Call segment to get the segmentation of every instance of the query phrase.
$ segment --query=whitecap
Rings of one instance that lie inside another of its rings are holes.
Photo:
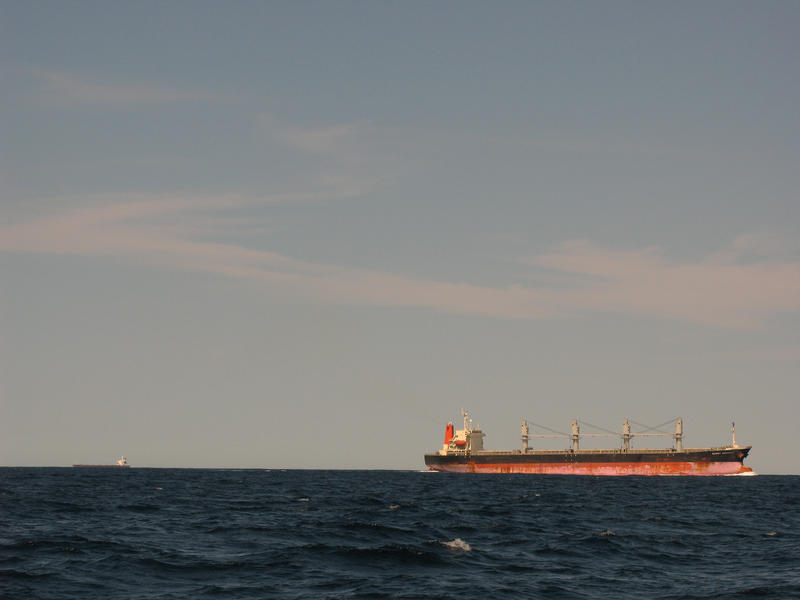
[[[598,534],[603,537],[614,536],[616,535],[612,530],[608,529]]]
[[[453,540],[440,543],[454,550],[460,550],[466,552],[471,551],[471,546],[466,542],[460,538],[456,538]]]

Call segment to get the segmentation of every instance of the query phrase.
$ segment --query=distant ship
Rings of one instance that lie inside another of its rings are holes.
[[[73,464],[72,467],[97,467],[120,468],[127,468],[130,466],[125,456],[123,456],[113,464]]]
[[[466,473],[519,473],[573,475],[675,475],[684,476],[735,475],[753,475],[753,470],[742,463],[752,446],[739,446],[735,439],[735,425],[731,427],[732,442],[728,447],[683,448],[683,425],[681,417],[676,420],[674,433],[632,433],[628,419],[623,419],[623,434],[580,434],[579,422],[573,419],[571,434],[529,434],[528,421],[522,420],[522,445],[520,450],[490,451],[482,449],[484,434],[479,427],[474,429],[468,412],[463,410],[464,428],[456,431],[452,422],[446,424],[444,446],[438,452],[424,455],[425,463],[430,470]],[[647,449],[631,449],[631,439],[638,436],[669,436],[675,439],[675,448]],[[535,450],[528,447],[530,437],[541,438],[565,437],[571,440],[573,448],[560,450]],[[579,449],[580,437],[619,437],[622,441],[621,447],[616,449]]]

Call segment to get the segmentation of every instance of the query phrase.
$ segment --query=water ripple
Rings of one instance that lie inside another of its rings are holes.
[[[714,478],[611,478],[540,476],[467,476],[403,472],[157,470],[132,468],[124,472],[60,469],[0,468],[0,590],[4,599],[107,598],[380,598],[481,597],[492,598],[782,598],[800,597],[800,515],[800,477]]]

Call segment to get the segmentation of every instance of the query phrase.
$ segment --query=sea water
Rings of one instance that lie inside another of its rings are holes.
[[[690,478],[478,475],[390,471],[309,471],[142,469],[0,468],[0,597],[7,599],[335,598],[800,598],[800,476]]]

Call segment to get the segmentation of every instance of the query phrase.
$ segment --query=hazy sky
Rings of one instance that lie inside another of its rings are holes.
[[[486,432],[488,449],[518,448],[521,418],[564,430],[575,417],[616,431],[624,417],[652,425],[682,415],[687,446],[725,444],[734,418],[739,442],[755,446],[747,463],[762,473],[800,473],[798,390],[800,386],[800,4],[793,2],[13,2],[0,1],[0,465],[51,465],[110,461],[125,453],[134,466],[421,468],[423,453],[440,447],[445,423],[467,407]]]

